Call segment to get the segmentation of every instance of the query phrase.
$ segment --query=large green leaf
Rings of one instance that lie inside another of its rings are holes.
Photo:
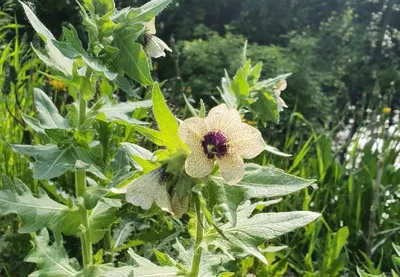
[[[211,277],[220,276],[219,274],[227,271],[224,271],[222,265],[230,260],[226,255],[224,255],[219,253],[203,252],[201,257],[199,273],[198,277]],[[183,265],[187,272],[192,267],[193,253],[192,249],[187,250],[177,241],[173,246],[178,253],[178,259]]]
[[[224,182],[223,178],[213,178],[213,182],[210,182],[206,187],[205,195],[208,201],[210,206],[221,205],[226,211],[229,219],[234,226],[237,220],[236,215],[237,206],[245,201],[251,199],[260,199],[265,198],[278,197],[290,194],[300,190],[314,183],[314,180],[308,180],[293,176],[273,167],[264,167],[256,164],[248,163],[245,166],[245,173],[243,179],[234,185],[229,185]]]
[[[77,168],[91,172],[97,176],[104,179],[105,178],[95,165],[101,166],[101,159],[98,159],[96,149],[87,149],[70,145],[64,146],[60,148],[58,146],[50,144],[51,145],[38,145],[34,146],[30,145],[12,145],[13,149],[21,154],[34,157],[36,161],[33,168],[34,178],[37,179],[51,179],[60,176],[70,169]]]
[[[34,235],[32,240],[33,248],[25,258],[24,261],[27,262],[36,263],[39,270],[36,271],[29,275],[31,277],[35,276],[52,277],[68,277],[75,276],[77,273],[73,266],[71,266],[67,252],[62,244],[54,243],[51,245],[49,245],[50,241],[49,236],[47,229],[43,229],[38,235]]]
[[[264,90],[259,92],[257,101],[251,105],[251,107],[257,118],[262,121],[265,125],[265,122],[270,121],[277,123],[279,122],[279,112],[278,105],[273,95],[267,91],[264,91]]]
[[[37,112],[37,117],[39,121],[42,128],[47,129],[54,129],[52,128],[65,129],[68,125],[68,121],[62,117],[59,113],[57,107],[53,103],[49,97],[41,90],[35,87],[34,92],[34,102]]]
[[[49,198],[45,192],[39,188],[39,195],[33,196],[28,187],[21,181],[16,178],[13,182],[5,176],[3,176],[2,181],[3,185],[0,191],[0,213],[5,214],[9,214],[11,213],[18,214],[22,222],[19,232],[24,233],[35,232],[46,227],[52,230],[56,235],[59,240],[61,233],[69,235],[75,234],[77,233],[82,222],[81,217],[77,208],[70,208],[64,205],[60,204]]]
[[[115,104],[117,105],[112,105],[109,103],[105,105],[99,110],[100,114],[97,119],[109,122],[116,122],[120,124],[148,124],[148,123],[138,120],[132,117],[133,111],[140,108],[148,108],[152,106],[152,102],[149,100],[145,101],[129,102],[131,101]]]
[[[117,77],[118,73],[116,73],[110,70],[98,59],[89,55],[85,52],[79,52],[71,43],[67,42],[61,42],[54,40],[52,42],[57,49],[65,56],[71,59],[75,59],[79,57],[92,69],[99,73],[103,73],[106,78],[111,81],[114,81]]]
[[[117,57],[115,61],[115,66],[118,70],[122,70],[131,78],[143,86],[147,86],[152,85],[152,80],[150,72],[150,64],[147,56],[145,53],[141,44],[136,42],[136,38],[132,37],[122,38],[117,37],[115,40],[115,46],[120,50]]]
[[[121,205],[120,200],[115,200],[104,198],[103,200],[98,202],[96,206],[91,212],[89,217],[89,221],[91,237],[92,242],[95,243],[99,242],[103,238],[105,233],[109,228],[111,224],[117,220],[115,213]]]
[[[103,264],[99,265],[92,265],[87,267],[82,271],[74,277],[132,277],[134,276],[133,271],[134,268],[131,266],[124,266],[117,268],[116,268],[111,264]]]
[[[150,21],[153,18],[169,5],[172,1],[173,0],[151,0],[139,8],[137,9],[132,9],[129,14],[129,19],[135,22],[135,23],[146,22]]]
[[[138,255],[131,249],[130,250],[129,248],[128,253],[137,264],[137,267],[134,267],[134,276],[137,277],[145,277],[160,276],[165,277],[178,276],[178,270],[174,267],[167,266],[161,267],[154,264],[150,261]]]
[[[280,236],[295,230],[310,223],[318,218],[320,214],[312,212],[294,211],[296,212],[268,213],[260,213],[250,217],[250,215],[255,207],[245,203],[250,209],[246,208],[241,212],[236,225],[233,227],[231,223],[227,223],[220,227],[220,228],[227,240],[224,238],[220,238],[219,234],[210,235],[205,239],[211,243],[209,244],[214,244],[218,247],[224,247],[233,249],[238,247],[245,253],[255,256],[265,263],[267,263],[267,261],[263,254],[258,250],[258,246],[266,241]]]
[[[54,145],[33,146],[27,145],[12,145],[13,149],[18,152],[24,155],[33,156],[36,160],[33,170],[33,177],[36,179],[49,179],[57,177],[61,175],[75,166],[76,160],[73,151],[73,146],[71,145],[65,147],[59,148]],[[37,152],[33,151],[37,150]]]
[[[55,38],[51,32],[46,28],[36,16],[33,11],[29,7],[29,6],[20,1],[22,5],[28,19],[32,26],[45,42],[46,44],[47,56],[43,54],[38,54],[39,58],[49,66],[62,73],[66,76],[72,76],[73,68],[73,60],[66,57],[54,46],[53,41]]]
[[[179,126],[177,121],[175,117],[169,109],[163,96],[158,83],[156,82],[153,87],[152,95],[153,107],[153,113],[156,120],[158,126],[159,132],[146,128],[138,128],[137,130],[147,137],[156,144],[158,145],[167,147],[170,152],[175,152],[180,149],[185,149],[186,147],[180,139],[178,135],[178,130]]]

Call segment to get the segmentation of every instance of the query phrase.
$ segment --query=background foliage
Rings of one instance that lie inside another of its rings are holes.
[[[277,206],[279,210],[288,207],[322,212],[324,219],[308,226],[302,231],[280,238],[275,244],[288,244],[288,248],[278,253],[266,254],[270,265],[266,266],[249,257],[238,266],[238,277],[252,273],[257,276],[357,276],[356,268],[372,274],[399,270],[392,243],[400,243],[400,204],[399,142],[398,123],[400,100],[400,6],[397,0],[310,0],[306,1],[286,0],[176,0],[157,19],[158,35],[171,45],[173,53],[153,63],[155,79],[168,80],[164,87],[168,99],[177,104],[173,108],[179,115],[185,112],[184,94],[191,103],[198,103],[202,98],[208,106],[213,106],[225,70],[233,77],[242,61],[242,50],[245,39],[249,39],[247,55],[254,62],[263,61],[263,79],[288,72],[294,73],[288,79],[288,88],[281,94],[290,108],[281,113],[280,125],[268,124],[264,131],[269,143],[288,153],[292,153],[294,158],[286,158],[264,155],[263,164],[271,163],[300,177],[318,179],[318,187],[294,195]],[[45,92],[54,99],[61,113],[66,113],[65,105],[71,101],[62,84],[51,81],[38,72],[46,68],[33,54],[28,42],[39,43],[16,1],[0,1],[2,7],[0,36],[1,44],[0,67],[0,110],[0,149],[2,154],[0,173],[18,177],[34,187],[28,168],[30,161],[13,152],[7,143],[19,143],[37,140],[22,122],[20,112],[32,114],[33,87],[45,87]],[[0,274],[7,276],[25,276],[33,270],[32,265],[19,263],[29,250],[25,249],[30,237],[16,235],[19,223],[17,218],[5,215],[0,222]],[[61,36],[61,26],[74,25],[83,38],[83,30],[76,5],[70,1],[36,0],[31,2],[40,18],[56,37]],[[121,222],[121,229],[132,228],[137,239],[130,244],[150,257],[149,243],[158,243],[160,249],[166,252],[164,237],[175,238],[180,226],[170,226],[167,221],[152,222],[145,218],[135,219],[135,227]],[[147,1],[116,1],[118,6],[139,6]],[[99,89],[101,94],[110,95],[113,89],[104,83]],[[375,197],[379,200],[375,216],[370,216]],[[69,179],[58,180],[68,192]],[[390,107],[391,111],[383,113],[383,107]],[[73,245],[78,243],[72,239],[66,243]]]

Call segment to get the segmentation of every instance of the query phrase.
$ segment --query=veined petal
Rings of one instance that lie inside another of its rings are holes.
[[[237,125],[241,124],[241,118],[239,112],[235,109],[226,107],[226,104],[221,104],[211,109],[206,118],[208,129],[211,131],[220,131],[223,133],[228,134],[230,129],[235,129]]]
[[[170,52],[172,52],[172,51],[165,42],[164,42],[160,39],[154,35],[147,33],[145,35],[145,44],[144,49],[146,53],[149,57],[155,58],[164,57],[166,56],[165,51],[166,50]]]
[[[166,50],[170,52],[172,52],[172,48],[171,50],[168,45],[162,40],[159,38],[155,36],[153,36],[154,43],[155,42],[156,42],[162,50]]]
[[[206,176],[211,173],[214,164],[214,160],[210,159],[207,158],[203,152],[195,151],[193,151],[187,158],[185,162],[185,169],[187,174],[192,177],[197,178],[201,178]]]
[[[228,155],[222,158],[217,160],[221,173],[222,177],[226,180],[228,184],[232,185],[237,183],[238,182],[243,178],[244,174],[244,163],[242,159],[239,155],[234,154],[232,155]]]
[[[178,130],[178,134],[181,140],[186,144],[193,150],[197,150],[201,146],[201,142],[203,138],[207,131],[204,119],[195,117],[193,117],[186,120],[181,123]]]
[[[265,148],[265,144],[261,134],[259,130],[251,126],[244,123],[242,123],[236,127],[236,129],[229,133],[229,139],[230,153],[236,154],[243,158],[248,159],[254,158],[262,152]]]

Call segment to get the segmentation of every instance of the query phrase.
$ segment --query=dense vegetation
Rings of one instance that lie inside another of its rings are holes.
[[[175,0],[157,18],[157,34],[174,50],[164,58],[153,60],[152,79],[164,82],[162,89],[171,110],[179,117],[186,118],[199,107],[202,99],[207,110],[221,101],[220,92],[224,92],[224,77],[234,78],[240,70],[246,67],[246,57],[250,59],[253,66],[262,61],[261,81],[292,72],[287,79],[288,87],[281,94],[289,108],[267,115],[263,106],[244,116],[248,123],[259,128],[268,144],[293,155],[285,157],[265,153],[256,159],[260,165],[272,165],[298,177],[316,180],[316,185],[290,195],[269,210],[276,211],[300,210],[320,212],[322,217],[304,228],[268,242],[264,247],[278,247],[280,251],[264,251],[268,266],[256,258],[247,256],[239,262],[231,263],[228,268],[238,276],[343,276],[396,276],[400,271],[399,257],[400,229],[400,135],[399,131],[400,85],[400,4],[395,0],[311,0],[307,1],[285,0]],[[28,126],[22,115],[35,115],[33,88],[40,88],[51,98],[63,116],[70,112],[68,105],[76,99],[72,88],[48,75],[53,73],[36,55],[30,44],[40,50],[40,39],[30,25],[18,1],[2,1],[1,24],[0,87],[1,91],[0,140],[1,159],[0,173],[22,179],[34,193],[44,190],[50,197],[67,205],[66,197],[74,192],[72,173],[48,180],[34,180],[31,170],[34,159],[21,157],[9,144],[38,144],[49,142],[40,133]],[[171,246],[178,236],[191,240],[183,227],[189,220],[188,216],[177,220],[153,210],[143,213],[138,207],[124,206],[112,232],[100,244],[112,241],[114,250],[123,251],[131,247],[140,255],[155,261],[160,259],[152,248],[176,257],[178,251]],[[18,233],[21,223],[19,217],[9,214],[0,217],[0,276],[25,276],[36,270],[36,264],[22,261],[30,250],[27,246],[32,235]],[[76,5],[70,1],[35,0],[30,6],[48,29],[61,41],[66,40],[62,27],[74,26],[85,48],[90,48],[90,41]],[[152,151],[156,149],[126,125],[99,121],[95,128],[103,148],[102,165],[116,163],[115,156],[121,142],[140,143]],[[134,99],[112,83],[100,78],[96,84],[97,100],[105,96],[117,103]],[[80,257],[79,238],[65,236],[69,257]],[[139,6],[148,1],[116,1],[116,7]],[[152,98],[149,90],[139,88],[133,92],[145,99]],[[99,264],[103,257],[102,246],[95,245],[95,259]],[[150,121],[145,112],[138,110],[134,114],[137,119]],[[127,254],[110,258],[116,263],[127,260]],[[247,51],[242,52],[247,39]]]

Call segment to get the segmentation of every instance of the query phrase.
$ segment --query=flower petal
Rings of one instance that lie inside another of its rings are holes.
[[[229,155],[217,160],[219,165],[222,177],[226,180],[228,184],[232,185],[237,183],[238,182],[243,178],[244,174],[244,163],[242,159],[239,155]]]
[[[155,18],[154,16],[151,20],[143,24],[147,27],[148,30],[145,32],[152,35],[156,34],[155,22]]]
[[[194,117],[187,119],[181,123],[178,130],[178,134],[181,140],[186,144],[193,150],[198,150],[201,146],[201,142],[204,136],[207,132],[207,130],[204,119],[195,117]]]
[[[279,85],[278,90],[280,91],[284,91],[287,87],[287,81],[285,79],[281,79]]]
[[[265,148],[265,143],[259,130],[251,126],[244,123],[239,124],[235,130],[229,133],[229,142],[230,152],[238,155],[246,159],[250,159],[255,157],[261,153]]]
[[[185,162],[185,169],[187,174],[192,177],[197,178],[201,178],[206,176],[211,173],[211,172],[213,168],[214,162],[212,159],[208,159],[202,151],[201,152],[197,151],[193,151],[187,158]]]
[[[279,106],[282,107],[288,108],[288,107],[285,102],[281,97],[277,96],[276,99]]]
[[[220,131],[226,134],[229,133],[229,129],[235,129],[237,125],[241,124],[241,118],[239,112],[235,109],[226,107],[226,104],[221,104],[211,109],[206,118],[208,129],[211,131]]]

